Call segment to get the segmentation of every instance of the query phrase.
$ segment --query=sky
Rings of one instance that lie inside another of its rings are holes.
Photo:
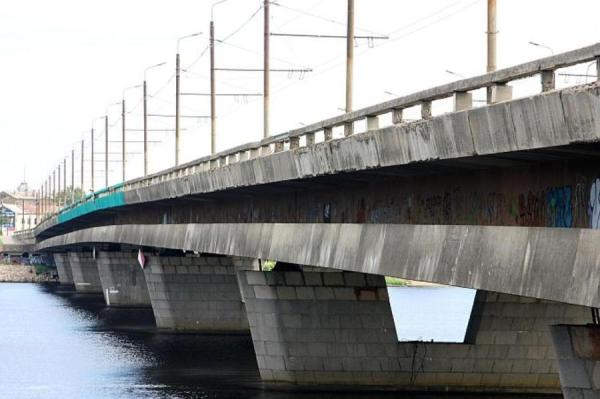
[[[0,190],[13,190],[25,178],[36,190],[67,157],[67,178],[70,183],[71,153],[75,151],[75,185],[80,181],[81,143],[84,139],[85,188],[90,189],[91,127],[95,127],[95,189],[105,185],[103,116],[109,114],[109,185],[121,181],[121,130],[120,107],[124,88],[142,84],[145,68],[166,61],[165,65],[147,71],[150,114],[173,115],[175,98],[174,75],[177,38],[202,31],[202,35],[180,41],[182,65],[181,92],[209,93],[209,59],[207,50],[211,0],[115,0],[93,1],[71,0],[0,0],[0,146]],[[486,72],[486,0],[356,0],[356,35],[389,36],[389,40],[355,41],[354,109],[360,108],[458,79],[458,75],[469,77]],[[271,37],[271,69],[312,69],[306,73],[273,72],[271,80],[271,134],[277,134],[339,114],[344,107],[345,63],[345,40]],[[600,2],[593,0],[498,0],[498,68],[505,67],[596,43],[600,35]],[[262,68],[263,25],[262,0],[228,0],[214,8],[216,38],[221,40],[214,50],[217,68]],[[271,32],[345,35],[346,0],[277,0],[271,7]],[[262,97],[237,95],[217,98],[217,151],[262,138]],[[193,117],[182,119],[181,148],[182,163],[210,154],[209,98],[205,96],[182,96],[181,113]],[[126,91],[127,179],[143,174],[141,89],[135,88]],[[174,165],[174,119],[170,117],[150,117],[149,173]],[[257,72],[219,72],[216,76],[216,93],[262,94],[262,76]],[[526,95],[538,89],[537,80],[515,83],[515,97]],[[582,78],[558,76],[558,85],[583,84]],[[530,41],[541,43],[548,47],[531,46]],[[585,74],[585,65],[573,71]],[[447,111],[443,102],[437,112]]]

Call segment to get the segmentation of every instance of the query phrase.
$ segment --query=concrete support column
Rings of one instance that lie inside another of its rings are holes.
[[[584,323],[590,318],[589,308],[482,291],[477,293],[464,342],[450,343],[416,342],[398,342],[384,279],[380,276],[347,272],[325,272],[305,270],[301,272],[274,271],[270,272],[245,271],[238,274],[244,297],[259,370],[264,381],[301,384],[377,385],[407,389],[436,391],[561,392],[549,327],[557,322]]]
[[[102,293],[102,287],[95,258],[94,260],[91,252],[69,252],[69,262],[71,266],[73,281],[76,291],[87,293]]]
[[[125,251],[110,252],[98,251],[96,261],[105,299],[107,305],[112,306],[135,306],[150,307],[151,303],[143,271],[137,259],[137,252]]]
[[[248,322],[238,286],[235,268],[253,268],[253,262],[228,257],[206,256],[183,257],[169,256],[148,256],[144,272],[150,298],[157,325],[157,327],[172,330],[214,332],[248,332]]]
[[[68,255],[67,253],[54,253],[53,256],[55,265],[56,265],[60,283],[66,285],[73,285],[73,277]]]
[[[600,398],[600,325],[556,325],[551,327],[551,331],[558,364],[561,387],[565,399]]]
[[[243,271],[238,273],[241,287],[246,303],[246,308],[261,377],[264,381],[315,384],[338,384],[371,385],[380,383],[384,377],[382,371],[399,371],[396,334],[384,277],[346,272],[269,272]]]

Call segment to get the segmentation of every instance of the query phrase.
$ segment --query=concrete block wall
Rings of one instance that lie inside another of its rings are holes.
[[[246,272],[238,273],[246,305],[251,332],[261,376],[266,381],[305,384],[379,385],[421,390],[556,392],[560,389],[554,352],[548,326],[560,321],[579,323],[588,321],[589,309],[493,293],[478,292],[468,333],[469,343],[398,342],[383,277],[358,273],[282,272]]]
[[[107,305],[112,306],[140,306],[151,307],[150,299],[144,273],[137,259],[137,252],[118,251],[114,252],[98,251],[96,261],[104,295]]]
[[[248,322],[238,286],[236,268],[253,267],[254,262],[230,257],[190,256],[181,257],[165,256],[148,256],[144,272],[150,298],[157,325],[157,327],[172,330],[210,332],[249,332]]]
[[[76,291],[87,293],[102,293],[102,287],[96,262],[92,255],[92,252],[69,252],[68,254],[72,272],[73,281]]]
[[[73,277],[68,255],[67,253],[54,253],[53,256],[59,277],[60,284],[70,285],[74,284],[73,283]]]
[[[600,398],[600,325],[557,325],[551,327],[551,330],[556,352],[563,395],[565,399],[575,399]]]

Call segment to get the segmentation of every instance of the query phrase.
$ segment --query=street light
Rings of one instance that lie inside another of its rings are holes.
[[[552,48],[548,46],[537,42],[529,41],[528,43],[533,46],[534,46],[546,49],[550,51],[552,55],[554,55],[554,51]]]
[[[202,34],[202,32],[197,32],[181,37],[177,39],[176,67],[176,81],[175,118],[175,165],[177,166],[179,163],[179,144],[180,122],[180,49],[180,42],[185,39],[194,37],[198,36]]]
[[[109,178],[108,174],[109,174],[108,170],[109,162],[108,158],[109,150],[108,152],[109,142],[108,131],[109,127],[108,120],[108,112],[109,108],[116,105],[120,105],[120,102],[116,102],[111,104],[110,104],[106,107],[104,120],[105,118],[105,187],[108,188],[109,184]]]
[[[138,88],[143,86],[139,84],[135,85],[123,89],[122,94],[122,116],[121,114],[122,120],[122,181],[125,182],[126,178],[126,107],[125,96],[127,91]]]
[[[148,161],[147,156],[148,152],[147,143],[148,142],[147,137],[147,130],[148,132],[147,125],[147,72],[151,69],[156,68],[162,66],[166,64],[166,62],[162,62],[157,64],[152,65],[144,69],[143,92],[143,120],[144,140],[143,138],[144,144],[144,176],[147,176],[148,166]]]
[[[210,141],[211,149],[211,154],[216,154],[216,104],[215,81],[215,54],[214,20],[214,10],[216,6],[229,0],[218,0],[211,5],[211,17],[209,29],[210,67],[210,109],[211,131]]]
[[[90,159],[91,165],[91,185],[90,190],[93,194],[94,190],[94,139],[94,123],[98,120],[103,119],[103,117],[102,116],[92,120],[91,135],[91,161]]]
[[[445,70],[445,72],[451,75],[459,77],[464,79],[465,77],[465,76],[459,73],[449,70]]]

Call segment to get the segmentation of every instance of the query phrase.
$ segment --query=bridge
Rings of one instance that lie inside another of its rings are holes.
[[[555,74],[564,67],[600,61],[600,43],[595,45],[405,96],[245,145],[99,191],[47,217],[36,229],[15,234],[23,242],[6,247],[3,251],[53,254],[62,284],[73,284],[77,291],[103,293],[108,306],[152,306],[158,327],[175,331],[250,332],[263,381],[305,385],[384,386],[410,390],[522,392],[562,392],[566,398],[593,397],[600,395],[597,373],[600,294],[600,91],[598,83],[556,89]],[[477,295],[463,343],[397,342],[384,275],[476,289]],[[540,93],[524,98],[512,98],[512,81],[540,75]],[[484,88],[490,93],[486,106],[473,107],[472,92]],[[436,101],[453,98],[454,112],[434,114]],[[402,112],[411,107],[421,108],[421,120],[405,121]],[[271,272],[262,269],[264,259],[278,262]]]

